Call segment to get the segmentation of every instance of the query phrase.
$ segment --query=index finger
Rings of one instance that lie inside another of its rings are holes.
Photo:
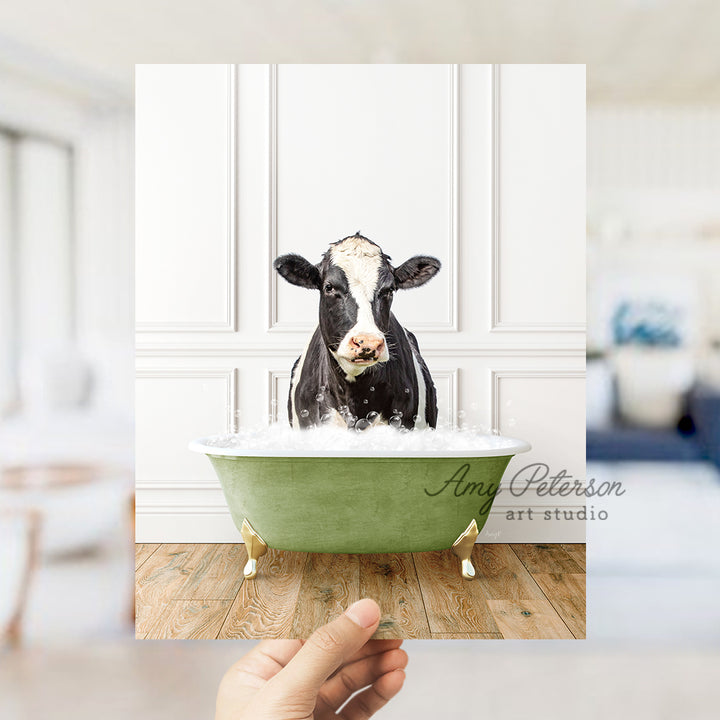
[[[374,600],[362,599],[354,604],[339,617],[315,631],[299,651],[290,661],[279,676],[276,686],[279,690],[296,692],[300,689],[317,692],[328,677],[357,653],[368,641],[377,627],[380,619],[380,608]]]

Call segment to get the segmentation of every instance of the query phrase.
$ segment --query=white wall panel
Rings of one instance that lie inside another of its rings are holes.
[[[585,542],[585,521],[576,519],[576,513],[586,504],[584,496],[574,494],[563,496],[538,491],[540,480],[550,483],[553,476],[562,474],[571,485],[576,480],[585,481],[585,393],[584,372],[576,370],[514,368],[510,369],[491,369],[490,374],[490,393],[492,400],[493,425],[503,434],[531,439],[532,449],[528,452],[514,457],[507,468],[489,520],[484,532],[502,541],[514,541],[518,538],[534,537],[539,541]],[[517,515],[518,510],[526,511],[530,507],[532,515]],[[565,517],[564,510],[574,513]],[[534,477],[538,482],[527,482]]]
[[[283,65],[278,68],[271,92],[274,132],[274,249],[277,253],[298,252],[317,263],[330,242],[359,231],[382,246],[397,265],[413,254],[436,255],[443,264],[443,272],[426,287],[397,297],[396,307],[410,326],[452,330],[455,323],[453,272],[455,233],[457,70],[453,65]],[[291,286],[272,275],[277,305],[273,326],[283,328],[301,327],[309,329],[318,312],[316,295]]]
[[[491,394],[494,420],[493,424],[502,434],[532,439],[532,450],[513,459],[510,470],[517,470],[531,463],[547,463],[554,473],[565,470],[576,478],[583,479],[585,467],[585,396],[584,373],[578,370],[512,369],[508,370],[491,370]]]
[[[496,235],[493,256],[494,302],[493,329],[519,332],[585,330],[585,67],[580,65],[503,65],[496,74],[496,144],[497,162]]]
[[[439,367],[431,360],[426,360],[436,388],[438,411],[438,426],[454,427],[457,421],[459,380],[460,368],[447,368]]]
[[[235,72],[232,65],[141,65],[136,67],[136,317],[139,329],[162,331],[198,330],[203,331],[233,330],[235,321],[234,246],[234,190]]]
[[[291,375],[290,370],[285,369],[277,371],[268,371],[268,382],[269,400],[266,404],[268,408],[268,415],[272,422],[287,422],[288,417],[287,402],[289,392]],[[289,363],[290,369],[293,363]]]
[[[189,441],[204,435],[227,432],[234,416],[236,401],[236,370],[197,367],[193,368],[148,368],[139,370],[136,385],[136,473],[139,486],[151,482],[182,483],[200,480],[215,482],[215,476],[207,459],[203,456],[189,451],[187,447]]]

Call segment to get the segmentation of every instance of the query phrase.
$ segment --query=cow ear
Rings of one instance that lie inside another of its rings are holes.
[[[400,289],[407,289],[421,286],[435,276],[440,269],[441,265],[439,260],[430,256],[414,256],[405,262],[394,270],[397,286]]]
[[[321,284],[321,277],[318,267],[312,264],[307,260],[301,256],[296,254],[287,254],[277,258],[273,263],[274,267],[281,276],[289,282],[295,285],[311,289],[319,289]]]

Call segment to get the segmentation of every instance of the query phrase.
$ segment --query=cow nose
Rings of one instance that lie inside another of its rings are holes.
[[[350,346],[358,353],[369,354],[371,353],[378,354],[382,351],[384,344],[384,338],[368,334],[359,334],[354,336],[350,340]]]

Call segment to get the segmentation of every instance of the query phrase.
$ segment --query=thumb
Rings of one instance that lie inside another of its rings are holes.
[[[333,673],[368,641],[377,628],[380,618],[380,608],[373,599],[362,599],[352,605],[339,617],[315,631],[300,650],[276,677],[275,689],[283,695],[287,693],[294,696],[302,691],[316,694],[327,679]]]

